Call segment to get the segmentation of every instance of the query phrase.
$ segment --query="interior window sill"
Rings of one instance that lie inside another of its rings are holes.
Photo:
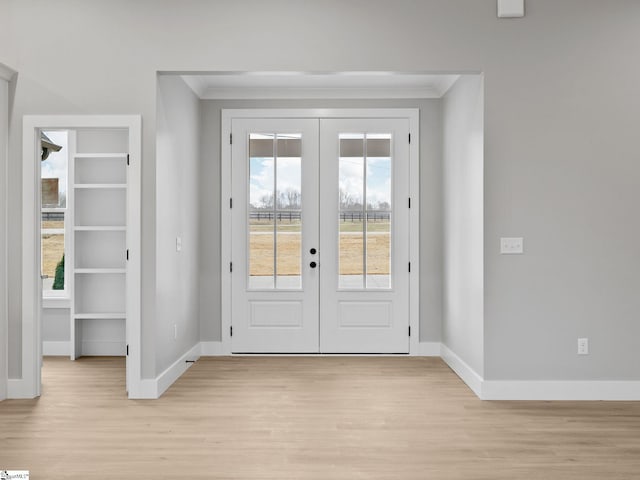
[[[50,309],[55,308],[70,308],[70,297],[43,297],[42,307]]]

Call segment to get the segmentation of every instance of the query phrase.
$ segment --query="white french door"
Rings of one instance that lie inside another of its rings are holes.
[[[232,145],[231,150],[231,352],[236,353],[409,353],[409,119],[370,118],[366,119],[280,119],[242,118],[231,120]]]
[[[232,135],[237,140],[232,143],[232,197],[235,202],[232,209],[232,352],[260,352],[309,353],[318,351],[319,288],[318,249],[319,228],[318,187],[319,149],[317,120],[268,119],[244,119],[232,121]],[[315,260],[316,268],[309,267]]]
[[[321,299],[320,350],[324,353],[409,353],[409,174],[408,121],[395,119],[321,119],[320,124],[321,233],[320,244],[322,256],[320,293]]]

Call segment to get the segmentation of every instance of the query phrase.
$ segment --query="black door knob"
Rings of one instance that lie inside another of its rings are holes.
[[[314,255],[314,254],[318,253],[317,252],[316,248],[311,248],[310,250],[310,254]]]
[[[316,268],[317,264],[318,263],[311,261],[313,262],[309,262],[311,263],[309,264],[311,268]]]

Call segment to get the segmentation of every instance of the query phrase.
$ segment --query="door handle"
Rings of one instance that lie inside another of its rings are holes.
[[[317,267],[317,263],[313,261],[312,262],[311,261],[309,265],[311,268],[315,268]]]

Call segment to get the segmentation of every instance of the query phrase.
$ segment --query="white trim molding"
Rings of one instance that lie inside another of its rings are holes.
[[[130,393],[129,398],[142,399],[157,399],[187,371],[190,366],[200,358],[201,344],[197,343],[186,352],[182,356],[155,378],[147,379],[142,379],[139,384],[134,397]]]
[[[39,133],[41,129],[56,128],[73,130],[87,128],[123,128],[128,130],[129,139],[128,152],[130,160],[127,175],[127,247],[130,256],[127,264],[126,341],[129,346],[126,375],[129,398],[138,398],[145,390],[141,376],[141,205],[141,133],[142,121],[140,115],[24,115],[23,120],[22,223],[22,306],[21,318],[22,338],[21,379],[11,383],[20,382],[20,387],[13,387],[19,398],[32,398],[40,396],[42,343],[41,338],[41,314],[42,300],[40,275],[39,226],[40,211],[39,158]]]
[[[411,268],[409,302],[409,323],[411,330],[409,341],[409,355],[422,355],[419,345],[420,328],[419,323],[419,293],[420,265],[419,252],[420,238],[419,234],[420,196],[419,174],[420,156],[420,117],[418,108],[384,108],[332,109],[312,108],[310,109],[223,109],[221,116],[221,139],[230,138],[233,119],[250,118],[280,119],[287,118],[339,119],[376,118],[399,118],[408,120],[411,139],[409,146],[410,183],[408,195],[411,199],[409,243]],[[231,261],[231,212],[228,200],[231,196],[231,146],[229,142],[221,141],[221,213],[221,231],[229,233],[221,235],[221,341],[222,347],[221,355],[231,355],[232,345],[230,332],[232,312],[231,307],[231,273],[228,266]]]
[[[197,343],[156,378],[157,392],[157,396],[154,398],[159,398],[192,364],[200,358],[201,344]]]
[[[443,344],[441,358],[481,400],[498,400],[557,401],[640,401],[640,381],[596,380],[486,380],[476,372],[456,354]]]
[[[11,379],[11,378],[7,380],[7,398],[12,399],[33,399],[34,397],[32,393],[31,385],[22,379]]]
[[[8,160],[9,104],[9,85],[0,71],[0,401],[7,398],[8,390],[7,384],[8,380],[8,312],[7,306],[8,302],[7,293],[7,261],[8,257],[7,240],[8,197],[8,186],[7,182]],[[4,68],[0,63],[0,69]]]
[[[640,381],[584,381],[568,380],[564,381],[558,380],[541,381],[531,380],[525,381],[519,380],[509,381],[497,380],[484,380],[482,387],[482,400],[528,400],[551,401],[640,401]]]
[[[200,99],[372,99],[441,98],[459,78],[459,73],[394,72],[386,71],[368,72],[364,71],[338,72],[299,72],[291,71],[249,72],[160,72],[160,74],[178,74]]]
[[[12,78],[16,75],[16,71],[1,63],[0,64],[0,79],[8,81],[8,82],[12,80]]]
[[[482,390],[483,378],[455,353],[445,345],[441,343],[441,357],[443,360],[478,397],[482,399]]]
[[[82,341],[81,351],[83,356],[124,356],[126,352],[122,341]],[[42,350],[43,356],[69,356],[71,352],[71,343],[68,341],[43,341],[43,345]]]
[[[549,381],[517,380],[510,381],[498,380],[485,380],[454,352],[446,346],[438,342],[420,342],[418,350],[413,356],[439,356],[472,391],[480,400],[572,401],[640,401],[640,381],[581,381],[569,380],[565,381],[553,380]],[[153,379],[142,379],[136,391],[135,399],[157,399],[196,361],[201,357],[210,356],[231,356],[224,352],[222,342],[218,341],[198,342],[162,373]],[[33,398],[27,384],[20,379],[8,379],[8,398]],[[66,356],[69,351],[69,342],[43,342],[43,354]],[[326,356],[319,354],[306,354],[304,355],[285,355],[317,357]],[[247,353],[232,356],[252,356]],[[380,355],[369,355],[376,357]]]
[[[81,347],[80,351],[82,356],[126,356],[126,347],[125,342],[121,341],[89,340],[81,340]]]

